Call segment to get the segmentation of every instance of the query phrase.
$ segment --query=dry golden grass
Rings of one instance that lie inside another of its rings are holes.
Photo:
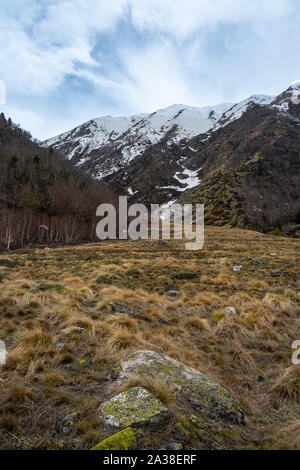
[[[108,435],[108,431],[100,427],[97,420],[97,407],[107,398],[111,372],[119,360],[130,351],[149,349],[164,353],[211,376],[231,390],[241,401],[245,409],[247,425],[235,435],[233,431],[209,438],[221,442],[222,448],[299,448],[300,385],[299,380],[300,366],[292,366],[292,343],[300,338],[300,287],[294,277],[299,271],[299,241],[234,229],[207,228],[205,248],[200,252],[186,252],[182,241],[157,242],[147,241],[110,242],[72,247],[26,249],[0,255],[0,259],[9,257],[23,262],[24,266],[14,267],[0,285],[0,331],[9,353],[7,363],[0,371],[0,440],[4,449],[74,449],[87,449]],[[171,408],[177,421],[185,422],[186,418],[168,385],[155,377],[134,377],[128,385],[137,384],[145,386]],[[61,439],[57,430],[63,418],[75,409],[81,413],[82,419],[71,436]],[[210,448],[202,432],[191,433],[186,448]],[[71,372],[65,370],[63,366],[89,358],[92,366]],[[131,313],[114,314],[110,301],[126,304]],[[168,290],[180,290],[181,298],[172,298],[167,296]],[[269,275],[273,269],[281,269],[283,274],[276,279]],[[151,435],[151,441],[159,446],[160,431]],[[236,315],[226,316],[225,307],[235,307]],[[69,327],[84,328],[63,335],[62,330]],[[140,445],[150,448],[149,438],[143,436]],[[187,273],[196,273],[195,279],[179,279]],[[244,265],[240,273],[233,273],[233,265]],[[108,283],[97,282],[99,275]],[[275,252],[280,254],[275,258],[270,255]],[[168,436],[169,428],[163,431]]]

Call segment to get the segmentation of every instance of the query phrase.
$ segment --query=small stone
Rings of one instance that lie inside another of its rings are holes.
[[[56,349],[61,350],[65,347],[65,344],[63,343],[57,343],[56,345]]]
[[[6,259],[0,259],[0,266],[4,266],[6,267],[13,268],[19,266],[24,266],[24,263],[19,261],[10,260]]]
[[[6,359],[7,355],[6,346],[4,342],[5,341],[0,340],[0,365],[5,365],[6,363]]]
[[[279,277],[282,273],[282,271],[280,270],[275,270],[271,271],[270,275],[273,277]]]
[[[63,419],[60,432],[63,436],[68,436],[74,429],[75,425],[80,419],[80,413],[76,411],[70,414]]]
[[[234,307],[226,307],[225,310],[227,316],[232,316],[236,314],[236,311]]]
[[[279,255],[276,253],[271,253],[271,257],[276,257]]]
[[[243,266],[234,266],[233,268],[233,272],[240,272],[243,268]]]
[[[183,445],[180,443],[170,443],[166,445],[161,449],[163,450],[178,451],[183,449]]]
[[[122,429],[126,428],[132,425],[137,425],[152,424],[157,425],[166,423],[170,417],[170,413],[168,409],[164,407],[162,403],[148,391],[140,387],[134,387],[114,397],[100,406],[99,411],[99,415],[100,421],[107,425],[117,428]]]
[[[125,313],[130,314],[131,312],[127,305],[123,304],[124,303],[119,303],[111,301],[109,304],[116,313]]]
[[[179,423],[176,423],[173,430],[172,435],[175,439],[181,442],[188,440],[189,436],[189,434],[184,427],[181,422],[177,422]]]
[[[193,272],[179,272],[181,273],[176,273],[173,277],[178,280],[190,280],[194,279],[198,277],[198,274]]]
[[[104,275],[99,276],[96,280],[96,283],[99,284],[112,285],[112,278],[109,277]]]
[[[132,428],[129,427],[115,434],[104,440],[89,450],[95,451],[100,450],[110,450],[114,451],[123,450],[135,450],[137,447],[137,443],[136,439],[135,434]]]
[[[62,330],[61,329],[61,334],[67,334],[75,332],[80,332],[84,331],[84,328],[79,327],[75,326],[71,326],[66,328]]]
[[[180,297],[181,295],[179,291],[171,290],[167,292],[167,296],[172,297]]]
[[[41,282],[40,282],[38,286],[30,290],[33,292],[44,291],[51,290],[55,290],[59,292],[61,292],[64,290],[64,286],[59,284],[52,284]]]
[[[34,288],[30,288],[29,291],[29,292],[33,293],[37,293],[41,291],[40,290],[38,287],[32,287]]]
[[[0,277],[3,278],[8,277],[11,273],[11,272],[6,270],[2,270],[1,272],[0,270]]]

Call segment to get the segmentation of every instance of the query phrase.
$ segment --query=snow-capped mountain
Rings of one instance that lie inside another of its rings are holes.
[[[296,210],[300,205],[300,81],[277,96],[255,95],[237,104],[228,103],[210,107],[198,108],[181,105],[174,105],[150,114],[142,114],[126,117],[114,117],[108,116],[92,120],[70,131],[45,142],[45,146],[51,146],[98,179],[104,179],[117,194],[127,194],[132,201],[162,204],[169,208],[174,202],[205,202],[206,218],[214,223],[247,223],[253,227],[268,229],[277,219],[287,223],[292,221]]]
[[[67,158],[87,170],[97,179],[101,179],[116,172],[138,157],[144,154],[145,150],[151,146],[158,143],[162,138],[167,138],[169,143],[178,143],[184,139],[189,139],[200,134],[209,134],[241,117],[252,103],[263,105],[270,104],[275,98],[258,94],[237,104],[229,103],[220,104],[215,106],[200,108],[182,105],[173,105],[167,108],[148,114],[139,114],[127,117],[118,117],[106,116],[94,119],[70,131],[45,141],[44,145],[56,149]]]

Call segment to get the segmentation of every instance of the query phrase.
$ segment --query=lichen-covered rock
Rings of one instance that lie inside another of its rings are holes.
[[[83,360],[79,360],[79,361],[66,364],[63,368],[68,371],[75,371],[79,369],[87,368],[91,367],[92,363],[89,359],[81,359]]]
[[[244,413],[237,399],[226,389],[209,377],[163,354],[152,351],[137,351],[126,356],[121,360],[117,376],[119,381],[127,380],[132,375],[144,375],[152,377],[160,378],[170,386],[177,395],[178,399],[189,405],[196,417],[237,424],[244,424]]]
[[[149,392],[141,387],[135,387],[119,394],[100,406],[99,411],[99,417],[102,422],[108,425],[116,428],[123,429],[133,425],[155,424],[157,425],[165,423],[170,417],[170,413],[168,409],[164,407],[162,403]]]
[[[134,450],[137,448],[137,444],[135,434],[132,428],[129,427],[115,434],[104,440],[89,450],[116,450],[114,451],[121,450]]]
[[[83,359],[78,362],[78,367],[81,368],[89,368],[92,364],[92,362],[88,359]]]
[[[64,418],[62,422],[61,429],[60,431],[63,436],[68,436],[73,431],[76,424],[80,419],[80,413],[78,412],[73,412]]]

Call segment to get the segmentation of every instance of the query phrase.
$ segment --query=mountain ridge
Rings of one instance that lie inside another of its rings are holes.
[[[300,189],[295,177],[299,177],[300,121],[300,104],[296,98],[300,93],[299,81],[277,96],[255,95],[236,104],[221,104],[216,107],[194,108],[175,105],[148,115],[128,118],[133,126],[126,130],[122,129],[117,136],[109,134],[109,143],[96,145],[90,126],[91,121],[73,130],[62,139],[47,141],[45,145],[51,144],[57,149],[95,177],[104,180],[116,193],[128,195],[132,202],[156,203],[169,207],[177,200],[186,202],[188,196],[195,202],[205,202],[208,221],[218,224],[233,223],[262,230],[271,230],[278,219],[285,224],[293,221],[294,213],[300,205]],[[230,195],[226,209],[222,215],[214,200],[215,192],[220,193],[219,181],[231,181],[228,190]],[[262,204],[275,210],[264,210],[260,203],[262,192],[265,199]],[[278,181],[285,185],[284,191],[278,191]],[[286,200],[281,202],[280,195],[284,192]],[[241,191],[240,186],[245,184],[248,189]],[[83,147],[78,149],[78,138]],[[247,204],[246,199],[252,200],[252,205]],[[262,191],[263,186],[268,188],[267,192]],[[97,133],[97,126],[92,130]],[[92,144],[93,148],[86,147]]]
[[[101,179],[114,173],[144,153],[151,145],[155,145],[171,130],[170,142],[180,143],[180,140],[191,138],[197,135],[213,131],[240,117],[247,108],[251,102],[260,103],[270,102],[275,97],[263,95],[255,95],[239,103],[223,103],[213,106],[197,107],[178,104],[167,107],[151,113],[142,113],[129,116],[106,116],[93,119],[82,124],[69,131],[42,142],[44,146],[51,147],[63,154],[67,158],[74,161],[76,165],[81,166],[88,171],[97,179]]]

